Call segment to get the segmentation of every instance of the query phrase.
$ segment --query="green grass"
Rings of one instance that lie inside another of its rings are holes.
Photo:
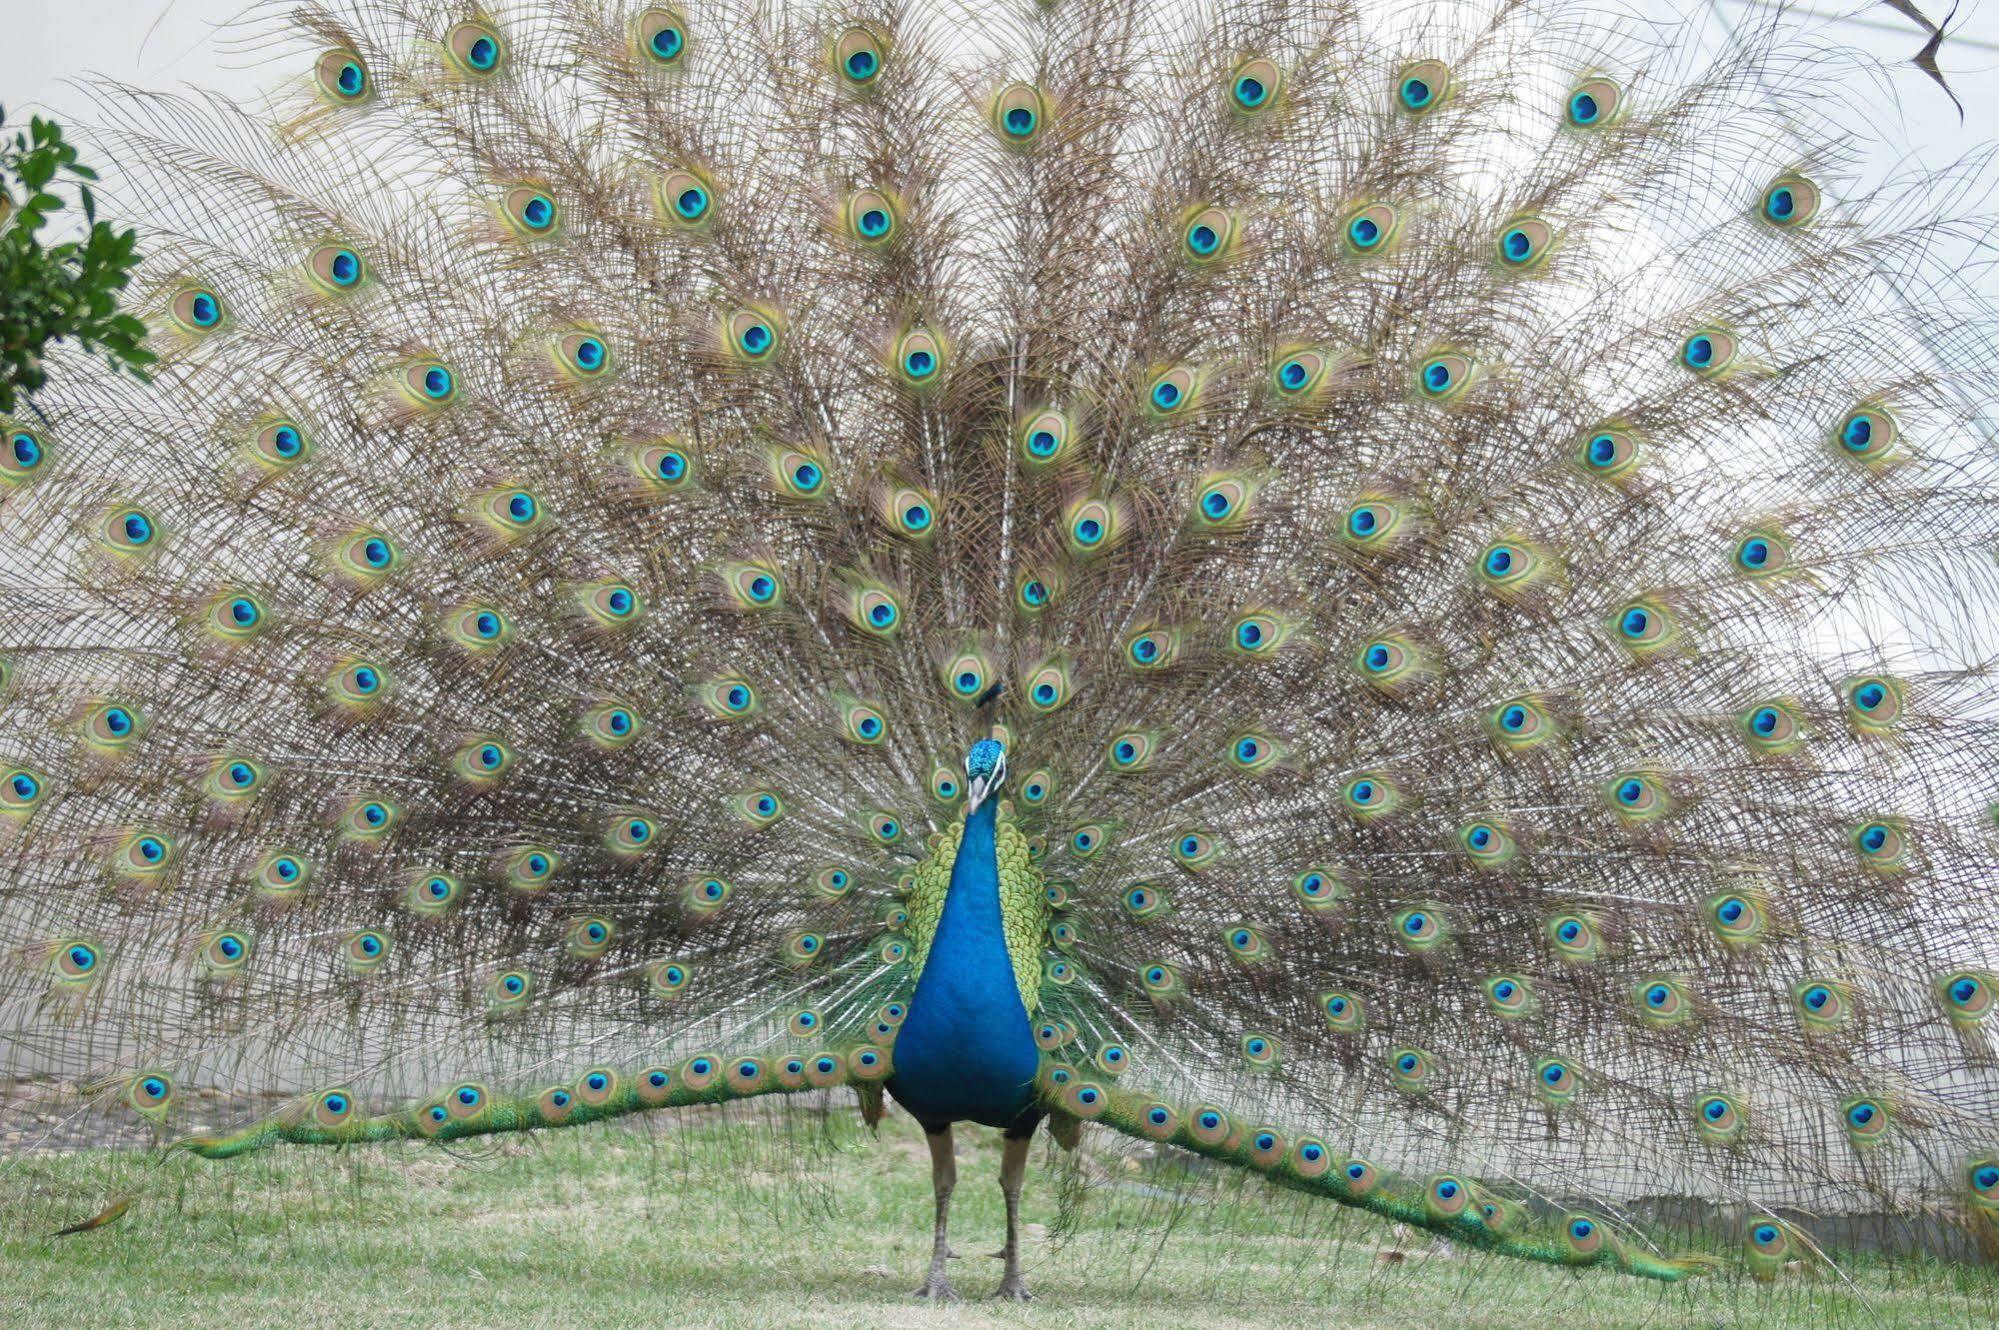
[[[1419,1233],[1401,1262],[1381,1258],[1398,1238],[1377,1220],[1230,1176],[1181,1187],[1087,1137],[1080,1157],[1037,1154],[1025,1203],[1027,1276],[1038,1300],[1022,1308],[983,1301],[998,1281],[1002,1222],[994,1133],[962,1130],[952,1278],[965,1303],[943,1311],[909,1301],[928,1253],[928,1159],[915,1126],[894,1115],[874,1140],[848,1115],[757,1115],[554,1132],[467,1148],[280,1149],[230,1163],[109,1151],[24,1155],[0,1162],[0,1325],[19,1328],[88,1325],[451,1326],[1093,1326],[1393,1328],[1473,1324],[1622,1327],[1994,1325],[1999,1272],[1870,1264],[1762,1285],[1728,1274],[1672,1287],[1605,1274],[1529,1266],[1474,1253],[1433,1254]],[[117,1224],[57,1240],[45,1235],[129,1195],[134,1205]]]

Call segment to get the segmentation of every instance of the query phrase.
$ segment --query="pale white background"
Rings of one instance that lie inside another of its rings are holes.
[[[196,84],[248,98],[275,76],[270,68],[232,67],[217,56],[210,38],[214,25],[240,12],[245,0],[0,0],[0,101],[15,119],[32,106],[55,111],[61,119],[88,120],[89,98],[66,82],[92,72],[150,87]],[[1948,99],[1914,68],[1900,67],[1892,84],[1900,105],[1855,105],[1855,134],[1879,140],[1871,145],[1884,172],[1911,155],[1926,166],[1944,165],[1983,141],[1999,138],[1999,0],[1962,0],[1941,60],[1967,112],[1962,126]],[[1891,60],[1906,60],[1922,45],[1922,37],[1909,21],[1875,0],[1806,0],[1791,7],[1806,23],[1823,23],[1839,40]],[[1730,25],[1750,17],[1768,0],[1645,0],[1663,15],[1702,18],[1705,41],[1725,42]],[[1917,0],[1923,11],[1938,20],[1950,12],[1949,0]]]

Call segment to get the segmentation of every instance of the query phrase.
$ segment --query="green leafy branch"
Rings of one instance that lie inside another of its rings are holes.
[[[8,413],[46,382],[43,356],[48,347],[69,337],[143,380],[144,367],[158,358],[143,346],[146,330],[142,320],[118,310],[118,301],[139,262],[136,233],[129,228],[121,232],[96,218],[96,202],[91,186],[98,173],[77,160],[77,150],[55,122],[35,116],[27,129],[0,136],[0,413]],[[66,186],[74,189],[88,229],[81,238],[44,246],[39,233],[53,214],[65,207]]]

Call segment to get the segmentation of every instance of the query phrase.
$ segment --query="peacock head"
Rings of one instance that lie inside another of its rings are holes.
[[[967,816],[977,810],[987,797],[1003,783],[1006,773],[1006,761],[1004,745],[991,738],[978,741],[970,749],[965,762],[968,780]]]

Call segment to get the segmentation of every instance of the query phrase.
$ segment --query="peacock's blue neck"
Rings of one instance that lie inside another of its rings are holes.
[[[893,1051],[894,1072],[888,1086],[899,1102],[928,1127],[966,1119],[992,1126],[1011,1126],[1028,1107],[1040,1058],[1028,1012],[1022,1000],[1005,940],[995,840],[996,800],[986,802],[967,819],[941,917]]]

